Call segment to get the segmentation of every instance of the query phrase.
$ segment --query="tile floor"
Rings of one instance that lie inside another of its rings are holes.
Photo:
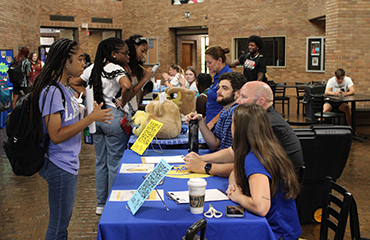
[[[0,150],[0,239],[44,239],[48,221],[47,183],[37,174],[31,177],[19,177],[14,175],[2,147]],[[78,191],[76,198],[72,217],[69,227],[69,239],[96,239],[99,218],[95,213],[95,179],[94,170],[95,154],[93,146],[89,145],[83,144],[80,156],[81,166],[79,173]],[[370,140],[367,139],[363,142],[353,141],[350,155],[343,173],[338,182],[353,193],[358,205],[362,236],[366,237],[370,237],[370,202],[369,198],[370,194]],[[319,239],[320,225],[315,223],[302,225],[303,234],[301,238],[309,240]],[[301,116],[299,119],[295,113],[296,108],[292,103],[290,120],[295,121],[303,121]],[[370,126],[358,127],[358,133],[370,135]],[[5,129],[0,129],[0,138],[1,142],[6,138]],[[350,239],[349,230],[347,227],[346,239]]]

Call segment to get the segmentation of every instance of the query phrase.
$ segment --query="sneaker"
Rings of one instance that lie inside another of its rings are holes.
[[[96,214],[98,215],[102,215],[104,208],[105,207],[96,207]]]

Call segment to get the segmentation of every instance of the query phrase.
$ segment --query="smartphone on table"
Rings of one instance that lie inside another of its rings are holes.
[[[226,216],[229,217],[240,217],[240,218],[244,217],[244,208],[241,206],[236,205],[234,206],[233,206],[230,205],[226,207]]]

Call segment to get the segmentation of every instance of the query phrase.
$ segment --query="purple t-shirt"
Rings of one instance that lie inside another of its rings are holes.
[[[61,127],[69,126],[79,121],[79,105],[76,98],[73,95],[70,90],[58,82],[59,86],[63,90],[65,101],[65,108],[63,104],[63,99],[60,90],[55,86],[51,86],[47,94],[46,99],[44,102],[44,108],[43,105],[43,101],[45,90],[49,88],[44,88],[40,95],[39,104],[40,109],[43,118],[47,115],[55,113],[60,111],[61,117]],[[80,151],[81,143],[81,137],[80,133],[79,133],[67,140],[56,145],[50,140],[49,144],[48,155],[49,160],[57,166],[62,169],[72,174],[77,175],[79,167],[79,160],[78,156]],[[46,132],[46,126],[45,119],[43,119],[43,125]]]

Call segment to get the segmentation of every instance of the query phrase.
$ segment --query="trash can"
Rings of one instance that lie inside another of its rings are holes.
[[[301,223],[313,223],[315,211],[322,208],[323,201],[323,197],[325,193],[324,184],[326,176],[332,177],[334,181],[340,177],[346,164],[350,151],[352,140],[352,129],[348,126],[311,126],[311,129],[293,129],[301,143],[306,168],[304,174],[300,198],[298,213]]]

